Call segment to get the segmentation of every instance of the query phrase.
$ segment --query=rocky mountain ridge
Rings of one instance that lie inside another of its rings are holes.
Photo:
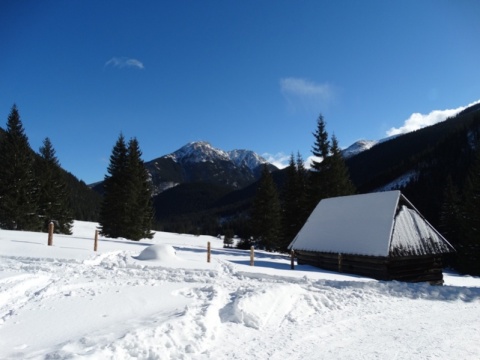
[[[203,141],[197,141],[189,143],[177,150],[171,153],[145,163],[145,165],[150,174],[154,188],[154,195],[179,184],[189,182],[204,182],[227,187],[233,189],[238,189],[248,185],[257,180],[261,174],[261,170],[265,164],[272,170],[278,170],[275,166],[269,163],[262,157],[250,150],[238,150],[226,151],[213,147],[210,143]]]

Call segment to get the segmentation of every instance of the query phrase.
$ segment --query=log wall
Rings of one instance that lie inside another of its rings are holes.
[[[297,250],[295,252],[298,264],[306,264],[333,271],[370,277],[379,280],[395,280],[409,282],[429,282],[433,284],[443,284],[442,259],[441,255],[410,256],[400,257],[380,257],[330,253],[312,252]]]

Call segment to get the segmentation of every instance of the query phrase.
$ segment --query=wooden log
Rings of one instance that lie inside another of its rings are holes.
[[[211,244],[209,241],[207,244],[207,262],[210,263],[211,261]]]
[[[98,230],[95,230],[94,243],[94,250],[96,253],[98,246]]]
[[[53,241],[54,223],[52,222],[50,222],[48,228],[48,246],[52,246],[53,245]]]

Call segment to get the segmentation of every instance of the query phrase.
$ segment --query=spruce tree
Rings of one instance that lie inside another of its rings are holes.
[[[104,177],[104,195],[100,211],[100,218],[99,222],[102,235],[114,238],[121,237],[125,234],[127,218],[124,203],[127,190],[126,180],[127,172],[127,148],[123,134],[120,134],[118,139],[112,151],[110,158],[110,163],[107,169],[108,174]]]
[[[308,172],[304,165],[304,161],[300,153],[298,151],[296,159],[296,165],[298,184],[298,218],[298,222],[300,226],[299,230],[303,225],[306,221],[309,215],[310,215],[309,208],[308,190],[309,182]]]
[[[40,221],[37,215],[38,185],[34,175],[34,154],[30,147],[28,140],[23,127],[17,107],[14,104],[8,118],[6,130],[1,139],[0,144],[0,227],[6,229],[10,229],[38,231],[40,227]]]
[[[258,189],[254,201],[251,217],[253,233],[255,241],[262,247],[269,251],[276,250],[281,248],[280,234],[281,228],[281,210],[277,190],[272,177],[266,165],[264,165]]]
[[[286,169],[286,179],[283,191],[282,218],[282,248],[286,249],[289,243],[292,241],[298,230],[297,218],[298,204],[298,178],[295,160],[293,154],[290,157],[289,165]]]
[[[148,173],[141,158],[142,153],[139,146],[138,139],[134,138],[129,141],[127,152],[127,172],[126,181],[128,189],[125,205],[127,213],[127,237],[132,240],[139,240],[143,238],[152,238],[153,236],[151,229],[153,218],[153,206],[151,198],[152,194],[151,185]]]
[[[116,238],[121,237],[133,240],[153,237],[151,230],[153,218],[153,207],[151,199],[151,190],[149,176],[141,158],[142,154],[138,142],[135,138],[130,140],[127,147],[124,137],[121,133],[113,149],[107,174],[104,181],[104,196],[100,213],[100,223],[102,235]]]
[[[281,248],[283,251],[287,251],[287,247],[299,231],[305,222],[306,204],[306,171],[303,164],[303,160],[299,153],[296,160],[292,154],[290,158],[289,165],[286,170],[286,181],[283,190],[282,219],[282,241]]]
[[[71,230],[73,219],[68,204],[68,200],[67,185],[50,139],[48,137],[44,140],[43,145],[40,149],[40,157],[37,158],[35,168],[39,185],[38,214],[42,222],[42,231],[47,232],[49,223],[53,221],[55,225],[54,228],[56,233],[71,234]]]
[[[355,188],[350,178],[346,164],[340,150],[336,136],[333,133],[331,140],[330,154],[324,161],[324,167],[322,171],[325,173],[325,178],[326,182],[324,196],[327,197],[333,197],[351,195],[355,193]]]
[[[315,132],[313,133],[314,137],[314,144],[312,148],[312,154],[315,158],[311,162],[311,172],[309,184],[309,197],[308,212],[310,213],[315,207],[321,199],[327,197],[327,192],[326,188],[327,184],[326,174],[323,170],[324,166],[324,161],[330,153],[330,143],[328,139],[328,134],[326,130],[326,123],[321,113],[317,120],[317,127]]]

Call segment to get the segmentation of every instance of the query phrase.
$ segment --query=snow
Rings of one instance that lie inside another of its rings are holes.
[[[453,247],[425,220],[421,216],[413,206],[398,190],[331,198],[322,200],[314,210],[305,224],[289,247],[295,250],[378,256],[443,254],[454,251]],[[408,204],[409,208],[405,205],[399,205],[400,201]]]
[[[54,235],[53,246],[47,246],[47,234],[0,230],[0,359],[454,359],[479,359],[480,278],[459,275],[452,272],[445,272],[445,286],[376,281],[371,279],[324,271],[305,265],[290,269],[290,260],[284,255],[255,251],[255,266],[249,266],[249,252],[236,249],[223,249],[221,240],[214,237],[159,233],[151,240],[132,241],[99,237],[99,252],[93,252],[93,239],[96,224],[76,221],[73,236]],[[207,263],[206,247],[210,241],[212,249],[211,263]]]
[[[368,150],[374,146],[379,143],[379,141],[371,140],[358,140],[347,148],[343,150],[342,149],[342,154],[345,159],[355,156],[364,151]]]
[[[324,199],[318,204],[301,230],[290,246],[296,250],[318,251],[325,252],[380,256],[389,256],[389,241],[391,236],[394,216],[400,194],[399,190],[389,192],[365,194]]]
[[[427,222],[415,211],[403,205],[396,217],[390,248],[400,253],[405,252],[405,256],[413,253],[417,255],[440,254],[454,251],[453,247]]]
[[[196,141],[189,143],[178,150],[166,156],[171,158],[175,161],[180,163],[185,162],[191,162],[195,163],[202,162],[227,161],[231,162],[238,167],[246,167],[253,171],[260,165],[267,163],[265,159],[254,152],[249,150],[236,150],[226,151],[213,147],[210,143],[203,141]]]
[[[413,170],[402,175],[391,182],[381,187],[376,189],[377,192],[395,190],[395,189],[399,189],[403,187],[406,187],[411,181],[415,181],[418,177],[420,172]]]

